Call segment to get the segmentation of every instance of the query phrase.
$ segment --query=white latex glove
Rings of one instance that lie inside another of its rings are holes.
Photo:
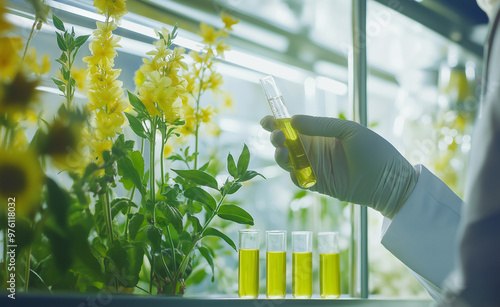
[[[298,131],[318,181],[310,190],[331,196],[343,201],[369,206],[380,212],[386,217],[391,218],[399,211],[412,191],[417,181],[418,175],[410,163],[386,140],[371,130],[355,122],[335,118],[315,117],[303,115],[296,115],[291,118],[292,127]],[[266,116],[261,121],[262,127],[271,133],[271,143],[276,147],[275,160],[284,170],[291,171],[288,149],[285,145],[285,136],[281,130],[277,130],[275,119],[271,116]],[[297,184],[295,176],[290,172],[292,180]]]

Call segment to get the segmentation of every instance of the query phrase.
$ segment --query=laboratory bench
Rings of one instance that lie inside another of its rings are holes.
[[[263,294],[257,299],[248,300],[239,298],[235,296],[220,296],[216,295],[196,296],[175,297],[155,296],[150,297],[135,295],[120,295],[100,292],[95,294],[41,295],[26,295],[18,293],[15,300],[8,298],[6,292],[0,299],[0,306],[19,306],[28,307],[32,306],[43,307],[53,307],[57,306],[72,307],[135,307],[139,306],[144,307],[213,307],[227,307],[231,306],[246,307],[312,307],[335,306],[345,306],[356,307],[360,306],[381,307],[427,307],[431,306],[431,301],[427,300],[410,299],[406,300],[392,299],[381,299],[375,298],[365,299],[351,298],[347,296],[336,300],[326,299],[322,299],[318,296],[314,296],[310,299],[295,299],[289,296],[281,300],[274,300],[266,299]]]

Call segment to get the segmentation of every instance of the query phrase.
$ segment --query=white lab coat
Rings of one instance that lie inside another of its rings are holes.
[[[401,210],[390,220],[384,220],[382,244],[410,268],[432,297],[440,301],[440,306],[500,306],[500,11],[499,2],[490,22],[488,38],[485,47],[484,65],[479,115],[476,123],[466,183],[465,194],[466,205],[440,180],[422,166],[416,166],[419,177],[416,187]],[[445,289],[440,298],[441,287]]]

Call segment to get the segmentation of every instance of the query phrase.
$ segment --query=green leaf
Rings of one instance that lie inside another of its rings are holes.
[[[100,258],[105,258],[107,249],[100,237],[96,237],[92,240],[91,247],[95,255],[96,252],[97,254]]]
[[[214,228],[208,227],[204,232],[202,237],[213,236],[215,236],[221,238],[225,241],[236,251],[237,251],[237,249],[235,243],[225,234],[218,230]]]
[[[146,108],[145,106],[139,98],[134,94],[129,91],[127,91],[130,103],[138,113],[145,112],[146,112]]]
[[[219,208],[218,215],[219,217],[223,219],[233,221],[237,223],[242,224],[254,225],[254,221],[251,215],[243,209],[242,208],[235,205],[223,205]]]
[[[146,229],[146,235],[147,237],[150,241],[152,245],[153,251],[159,251],[160,249],[161,243],[162,229],[152,225],[148,225]]]
[[[112,147],[112,148],[111,152],[118,157],[116,158],[119,159],[120,157],[128,155],[129,153],[133,151],[135,142],[132,140],[125,140],[125,136],[123,134],[119,134]]]
[[[118,159],[117,164],[118,164],[118,168],[121,172],[125,178],[130,179],[138,189],[143,196],[147,195],[146,194],[145,188],[142,183],[142,178],[138,171],[134,166],[133,162],[132,161],[128,156],[125,156]]]
[[[217,205],[215,200],[212,195],[211,195],[200,187],[190,187],[192,188],[189,188],[184,192],[184,196],[188,198],[199,202],[205,205],[208,211],[213,211],[215,210]]]
[[[69,194],[58,185],[55,181],[50,178],[47,178],[47,188],[48,194],[47,205],[49,210],[54,217],[58,227],[62,229],[67,229],[67,224],[68,210],[71,203]]]
[[[134,240],[144,220],[144,214],[140,213],[135,213],[131,218],[129,222],[129,235],[132,240]]]
[[[119,240],[115,240],[112,245],[107,251],[107,255],[112,261],[115,267],[110,269],[109,271],[119,273],[121,278],[117,278],[117,280],[121,286],[126,286],[125,279],[121,274],[126,274],[128,269],[130,265],[129,266],[128,256],[126,251],[121,244]]]
[[[129,156],[131,159],[133,163],[134,167],[139,173],[140,177],[144,177],[144,165],[145,165],[143,156],[139,150],[137,150],[132,152],[131,152]]]
[[[52,78],[53,81],[57,86],[64,85],[66,84],[62,81],[58,79],[54,78]]]
[[[96,282],[100,281],[104,281],[103,276],[101,269],[100,263],[93,254],[90,246],[88,242],[88,232],[82,225],[78,224],[73,226],[70,233],[70,237],[72,241],[73,252],[80,263],[76,262],[77,271],[81,274],[91,278]]]
[[[261,176],[262,178],[266,179],[263,175],[257,172],[253,171],[249,170],[251,171],[247,171],[236,181],[239,182],[244,182],[252,179],[257,176]]]
[[[206,259],[211,268],[212,272],[212,277],[211,281],[214,282],[214,262],[211,254],[208,248],[204,246],[199,246],[198,249],[203,257]]]
[[[247,171],[250,159],[250,153],[248,148],[246,144],[245,143],[241,154],[238,160],[237,165],[238,171],[238,175],[242,175]]]
[[[147,136],[144,127],[141,122],[142,121],[138,120],[134,115],[124,112],[126,113],[124,113],[128,120],[130,125],[130,127],[136,135],[144,139],[147,139]]]
[[[229,174],[235,178],[238,177],[238,169],[234,160],[233,156],[230,154],[228,154],[227,161],[227,167]]]
[[[195,234],[202,230],[202,227],[200,222],[198,218],[192,215],[190,215],[189,217],[188,215],[188,220],[191,221],[193,228],[193,233]]]
[[[63,93],[65,93],[66,89],[66,86],[64,85],[59,85],[57,86],[60,92],[61,91]]]
[[[196,184],[206,186],[214,189],[218,189],[218,184],[215,178],[209,174],[199,170],[172,170],[175,172],[180,176],[186,179],[190,180]]]
[[[201,167],[198,169],[201,171],[205,171],[207,170],[210,163],[210,161],[206,163]]]
[[[182,215],[178,209],[169,205],[166,202],[160,201],[157,204],[157,208],[163,215],[166,219],[168,223],[172,224],[174,228],[178,234],[182,234],[183,230],[183,224],[182,226],[183,219]]]
[[[238,182],[234,183],[233,183],[227,191],[227,194],[233,194],[237,192],[242,186],[242,184]]]
[[[113,199],[110,204],[111,208],[111,214],[112,220],[116,215],[116,214],[122,210],[123,209],[129,207],[137,207],[137,206],[134,202],[127,198],[115,198],[117,199]]]
[[[63,23],[58,17],[53,14],[52,16],[53,22],[53,23],[56,28],[57,29],[61,31],[65,31],[65,28]]]
[[[60,33],[56,32],[57,40],[58,48],[59,46],[60,50],[65,51],[67,50],[67,47],[65,42],[64,39]]]
[[[75,39],[76,48],[80,48],[87,40],[90,36],[91,35],[87,35],[83,36],[80,36]]]
[[[126,287],[132,287],[136,286],[139,280],[139,275],[142,268],[144,256],[144,252],[145,250],[143,242],[133,242],[131,246],[125,248],[127,255],[129,265],[125,272],[124,276],[122,276],[124,285]]]

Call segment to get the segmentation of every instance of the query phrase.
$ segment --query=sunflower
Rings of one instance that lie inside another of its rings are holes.
[[[0,101],[0,113],[14,113],[18,112],[23,113],[29,110],[30,106],[36,99],[36,88],[39,83],[38,79],[31,80],[25,76],[23,72],[19,72],[15,77],[10,84],[7,84],[4,90],[3,94],[2,101]]]
[[[39,205],[44,177],[42,170],[35,154],[31,151],[23,151],[19,150],[9,151],[0,150],[0,210],[7,211],[7,201],[15,200],[16,208],[16,214],[27,216],[33,213]]]

